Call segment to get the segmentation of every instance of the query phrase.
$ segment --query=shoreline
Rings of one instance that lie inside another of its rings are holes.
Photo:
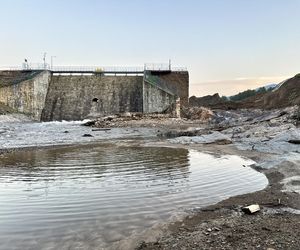
[[[0,156],[17,151],[25,151],[84,146],[95,144],[111,144],[162,147],[171,147],[191,149],[212,154],[230,154],[248,158],[254,160],[258,165],[250,167],[266,175],[269,183],[265,189],[252,193],[231,197],[213,205],[199,209],[181,220],[165,224],[150,235],[140,238],[132,244],[131,239],[120,242],[113,249],[227,249],[298,249],[300,242],[298,235],[300,235],[300,165],[299,148],[287,143],[286,139],[294,136],[298,129],[293,127],[286,132],[282,124],[277,131],[268,128],[264,120],[257,125],[237,124],[241,131],[236,132],[229,129],[225,130],[225,135],[230,138],[231,133],[231,144],[220,144],[216,142],[204,144],[190,143],[173,143],[166,137],[156,137],[143,134],[141,127],[135,126],[140,124],[128,124],[132,131],[136,131],[141,136],[135,137],[130,133],[125,137],[98,140],[94,141],[81,141],[68,144],[30,146],[5,149],[0,149]],[[184,131],[197,132],[199,128],[205,129],[207,125],[195,122],[187,124],[178,124],[177,132]],[[166,132],[176,129],[176,125],[159,122],[153,126],[148,127],[148,122],[144,128],[151,128],[153,133],[158,129]],[[241,207],[258,203],[262,210],[252,215],[247,215],[241,212]],[[249,136],[245,136],[249,128],[254,132]],[[288,137],[281,138],[281,133],[287,133]],[[252,143],[258,146],[251,150]],[[279,119],[275,117],[275,122],[280,123]],[[294,151],[295,157],[290,153]],[[266,137],[268,141],[264,142]]]
[[[286,170],[295,170],[291,175],[299,175],[299,166],[286,162],[278,164],[278,166],[265,169],[258,166],[250,166],[256,170],[266,175],[269,183],[265,189],[251,193],[231,197],[212,205],[200,209],[182,220],[169,224],[159,237],[154,241],[144,241],[135,249],[246,249],[298,249],[300,242],[299,236],[300,234],[300,194],[296,192],[282,192],[283,185],[282,181],[286,178]],[[232,145],[205,145],[203,146],[185,146],[184,148],[195,149],[204,152],[204,151],[221,153],[226,154],[234,154],[254,160],[259,163],[263,163],[263,158],[271,154],[252,151],[243,151],[239,150]],[[244,214],[241,210],[241,207],[253,204],[260,204],[261,211],[251,215]]]
[[[282,192],[283,185],[281,182],[287,177],[285,174],[286,170],[294,169],[297,176],[297,166],[292,166],[291,162],[282,163],[277,166],[267,169],[259,167],[260,163],[264,162],[264,159],[274,156],[274,154],[261,152],[237,149],[234,144],[228,145],[216,145],[212,144],[202,145],[190,145],[174,144],[164,141],[140,141],[133,137],[129,142],[122,138],[117,140],[106,142],[110,144],[135,145],[147,147],[170,147],[191,149],[212,154],[226,154],[237,155],[253,160],[258,163],[258,166],[250,166],[254,169],[266,175],[269,183],[265,189],[251,193],[231,197],[212,205],[202,208],[183,218],[174,222],[167,222],[163,227],[158,229],[154,232],[150,233],[148,239],[142,236],[142,240],[130,243],[126,249],[199,249],[239,249],[239,241],[242,241],[248,248],[263,249],[274,247],[274,249],[296,249],[300,242],[297,238],[300,231],[296,226],[300,224],[300,195],[296,192]],[[52,149],[56,148],[77,147],[81,145],[86,146],[93,144],[105,144],[104,140],[101,142],[83,143],[66,145],[60,145],[40,146],[5,149],[0,149],[0,155],[12,153],[16,151],[26,151]],[[252,215],[246,215],[241,212],[241,207],[257,203],[261,206],[261,211]],[[258,239],[254,242],[246,240],[255,236]],[[278,237],[276,230],[280,230],[282,237]],[[120,245],[116,243],[116,249],[121,249]],[[266,237],[270,243],[264,244]],[[126,238],[122,244],[125,247]],[[278,247],[277,243],[281,245],[283,247]],[[289,228],[293,228],[292,232]]]

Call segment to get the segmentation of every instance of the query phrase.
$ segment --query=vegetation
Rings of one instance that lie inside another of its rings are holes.
[[[224,101],[226,101],[230,100],[227,96],[223,96],[220,98]]]
[[[270,88],[266,89],[265,87],[260,87],[262,88],[251,90],[249,89],[245,91],[241,92],[240,92],[236,95],[231,96],[230,95],[229,100],[234,101],[240,101],[252,96],[259,94],[265,93],[273,90],[275,88]],[[224,98],[223,96],[222,99]]]

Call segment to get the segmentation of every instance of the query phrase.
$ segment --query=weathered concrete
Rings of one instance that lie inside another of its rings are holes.
[[[142,94],[143,76],[112,76],[90,75],[86,75],[84,76],[53,76],[50,84],[42,117],[42,121],[61,120],[81,120],[87,118],[110,114],[126,112],[143,112],[143,96]]]
[[[44,107],[46,95],[48,90],[48,86],[51,78],[51,73],[48,71],[42,71],[38,72],[33,72],[26,74],[18,72],[14,74],[10,72],[2,72],[1,76],[0,93],[0,102],[20,112],[28,115],[37,120],[40,120],[42,111]]]
[[[159,74],[159,77],[163,79],[165,81],[169,83],[174,86],[177,90],[178,95],[180,98],[180,105],[186,107],[189,105],[189,75],[188,71],[172,71],[172,72],[165,74]]]
[[[179,101],[179,106],[184,107],[188,107],[189,87],[189,76],[187,71],[162,72],[158,71],[153,71],[149,72],[145,72],[144,81],[143,96],[144,94],[143,103],[143,112],[147,113],[158,112],[162,112],[168,109],[175,109],[176,103],[176,99],[180,100]]]
[[[170,94],[147,82],[144,82],[143,97],[143,112],[148,113],[152,113],[156,112],[160,113],[168,109],[171,105],[175,104],[176,100],[176,96]]]
[[[188,84],[189,86],[188,72],[173,72],[169,71],[163,72],[153,72],[145,71],[144,75],[134,76],[97,74],[93,75],[55,75],[50,71],[0,71],[0,102],[20,112],[26,113],[38,120],[46,121],[59,120],[79,120],[113,114],[127,112],[143,112],[147,113],[160,112],[167,110],[171,111],[176,105],[176,99],[180,98],[180,105],[185,106],[188,104]],[[150,74],[150,81],[145,80],[146,74]]]

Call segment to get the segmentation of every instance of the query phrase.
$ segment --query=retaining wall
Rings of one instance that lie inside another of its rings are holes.
[[[50,84],[42,116],[42,121],[60,120],[80,120],[105,115],[126,112],[143,112],[143,97],[142,93],[143,85],[143,76],[106,76],[100,75],[66,76],[62,75],[60,76],[53,76]]]
[[[177,97],[180,97],[180,105],[188,105],[188,89],[189,85],[188,72],[152,72],[154,77],[152,77],[154,82],[144,81],[144,76],[130,76],[118,75],[114,76],[102,75],[54,75],[49,71],[0,71],[0,102],[20,112],[25,113],[38,120],[45,121],[78,120],[125,112],[142,112],[149,113],[166,111],[171,105],[175,104]]]
[[[42,71],[38,72],[32,72],[25,74],[18,72],[2,72],[0,78],[0,102],[14,109],[19,112],[24,113],[37,120],[40,120],[43,108],[44,108],[46,95],[48,90],[49,83],[51,78],[51,75],[49,71]]]
[[[146,113],[152,113],[156,112],[160,113],[165,111],[173,104],[175,104],[176,100],[176,96],[172,95],[149,83],[145,81],[144,83],[143,98],[143,112]]]

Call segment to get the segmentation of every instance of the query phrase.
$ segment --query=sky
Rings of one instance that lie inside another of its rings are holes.
[[[243,90],[255,88],[266,84],[279,82],[300,72],[300,0],[105,0],[0,0],[0,66],[8,66],[21,65],[25,57],[31,62],[42,62],[43,54],[47,53],[46,60],[50,63],[51,56],[56,56],[53,60],[54,65],[143,66],[144,63],[167,63],[170,58],[173,65],[188,67],[190,79],[190,95],[202,96],[209,94],[231,95]]]

